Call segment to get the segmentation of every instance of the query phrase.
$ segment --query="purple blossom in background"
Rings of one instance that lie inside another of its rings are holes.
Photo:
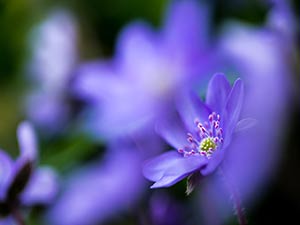
[[[297,25],[295,15],[293,14],[291,4],[289,0],[269,0],[273,5],[272,11],[271,9],[268,16],[267,24],[273,31],[277,33],[278,37],[285,39],[285,41],[289,42],[289,45],[293,46],[295,44],[296,40],[296,35]]]
[[[71,179],[67,181],[66,188],[58,200],[50,211],[48,215],[49,220],[55,225],[82,225],[101,224],[121,212],[132,209],[135,205],[140,197],[145,186],[145,182],[140,169],[141,161],[139,153],[135,148],[121,147],[109,149],[108,153],[102,161],[97,161],[91,165],[87,166],[72,174]]]
[[[120,35],[117,44],[114,59],[107,61],[96,61],[82,65],[78,71],[78,77],[75,83],[75,94],[81,98],[89,102],[88,127],[98,135],[109,138],[129,134],[145,126],[154,124],[152,119],[156,119],[166,112],[174,109],[172,104],[176,95],[180,95],[180,91],[194,87],[194,81],[201,79],[211,67],[213,63],[207,40],[207,12],[205,8],[200,8],[195,1],[180,1],[171,5],[167,14],[164,28],[159,32],[154,32],[149,25],[143,22],[135,22],[126,27]],[[84,114],[85,121],[88,114]]]
[[[73,69],[77,60],[76,44],[77,40],[76,33],[76,26],[73,18],[66,12],[62,10],[56,10],[50,14],[46,20],[33,30],[31,40],[32,50],[33,54],[30,62],[28,71],[33,85],[31,92],[27,98],[26,107],[28,118],[38,126],[44,133],[53,133],[57,132],[65,126],[69,115],[70,107],[67,102],[68,93],[67,88],[69,85]]]
[[[191,102],[184,100],[179,102],[178,108],[183,124],[176,124],[176,119],[169,122],[163,122],[158,125],[158,131],[167,142],[177,149],[177,151],[170,151],[148,161],[144,164],[143,171],[145,177],[155,182],[151,188],[168,187],[188,176],[192,174],[201,174],[201,176],[205,176],[215,171],[223,159],[232,138],[235,129],[240,125],[247,126],[247,121],[244,120],[238,123],[238,121],[243,101],[243,84],[241,80],[237,79],[232,88],[223,74],[215,74],[209,82],[206,98],[206,103],[202,103],[196,96],[192,96]]]
[[[14,162],[2,149],[0,152],[0,214],[3,219],[9,224],[10,219],[6,217],[17,212],[20,207],[26,207],[43,204],[48,204],[53,201],[57,191],[56,175],[55,175],[54,171],[47,167],[36,168],[37,158],[37,148],[36,139],[32,126],[27,122],[23,122],[18,129],[18,138],[21,154]]]

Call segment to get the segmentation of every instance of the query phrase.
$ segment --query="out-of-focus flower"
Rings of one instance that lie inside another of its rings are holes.
[[[29,72],[33,84],[33,88],[26,102],[26,109],[29,119],[37,125],[43,131],[47,133],[56,132],[63,128],[68,118],[68,114],[70,109],[67,101],[68,93],[67,88],[71,79],[71,75],[77,59],[76,44],[76,26],[73,18],[66,12],[62,10],[58,10],[51,13],[48,18],[33,30],[31,38],[31,42],[33,54],[29,67]]]
[[[280,37],[284,39],[289,42],[289,45],[293,45],[295,41],[296,36],[297,26],[296,19],[294,13],[292,12],[292,8],[289,0],[269,0],[272,4],[273,2],[273,7],[271,11],[269,12],[267,24],[273,31],[273,32],[277,32],[278,37]]]
[[[247,126],[245,121],[238,122],[243,101],[243,84],[241,80],[237,79],[232,88],[223,74],[216,74],[209,82],[206,98],[206,104],[201,102],[197,97],[193,96],[190,103],[182,101],[178,105],[178,110],[182,118],[183,124],[176,124],[176,120],[169,122],[158,124],[158,131],[165,140],[179,151],[170,151],[148,161],[144,165],[143,170],[145,177],[155,182],[151,188],[168,187],[188,176],[201,173],[201,176],[205,176],[213,172],[218,166],[223,159],[228,146],[230,144],[234,130],[240,125]]]
[[[195,1],[179,1],[171,5],[166,20],[164,29],[160,32],[153,32],[149,25],[142,22],[136,22],[126,27],[121,34],[117,43],[115,58],[109,62],[105,61],[87,63],[79,68],[77,81],[75,83],[75,91],[78,96],[90,102],[90,114],[89,127],[105,137],[113,137],[130,133],[144,126],[167,111],[173,111],[172,102],[175,96],[185,89],[191,88],[196,80],[208,70],[212,64],[210,52],[207,48],[206,32],[207,12],[204,8],[200,8]]]
[[[0,153],[0,213],[1,217],[6,217],[13,213],[21,207],[26,206],[32,206],[42,204],[47,204],[54,200],[57,190],[56,176],[54,171],[47,167],[36,168],[37,158],[37,152],[36,139],[32,126],[27,122],[23,122],[19,127],[17,132],[21,155],[14,162],[2,149]]]
[[[66,188],[57,202],[50,211],[48,215],[52,224],[59,225],[85,225],[98,224],[102,223],[116,214],[134,207],[141,195],[145,182],[141,173],[140,165],[141,161],[140,157],[136,149],[128,149],[124,147],[110,149],[102,162],[97,161],[91,165],[81,169],[73,174],[71,178],[66,184]]]

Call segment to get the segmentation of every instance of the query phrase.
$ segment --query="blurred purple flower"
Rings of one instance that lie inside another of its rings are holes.
[[[75,65],[77,59],[76,44],[76,28],[74,20],[68,13],[62,10],[56,10],[49,15],[46,20],[34,29],[32,33],[31,40],[33,55],[29,64],[29,72],[33,85],[32,90],[26,101],[26,109],[29,119],[37,125],[43,132],[50,133],[56,132],[63,128],[67,120],[69,111],[69,106],[67,103],[67,93],[66,88],[68,87],[71,77],[72,71]]]
[[[168,11],[164,29],[159,32],[155,32],[146,24],[142,22],[133,23],[125,28],[118,39],[115,58],[110,61],[91,62],[81,66],[78,71],[78,78],[75,84],[75,93],[81,98],[89,101],[90,110],[88,127],[106,137],[113,137],[130,133],[146,125],[167,111],[173,111],[172,102],[175,96],[180,94],[181,90],[190,88],[194,85],[194,81],[203,76],[213,63],[207,43],[207,12],[205,8],[200,8],[195,1],[180,1],[171,5]]]
[[[5,217],[8,216],[20,207],[25,206],[30,206],[50,203],[54,198],[57,191],[56,177],[55,173],[51,169],[46,167],[40,168],[36,168],[37,158],[37,149],[36,138],[32,127],[27,121],[20,124],[17,132],[21,155],[14,162],[4,151],[0,150],[0,215]]]
[[[66,188],[56,203],[50,211],[47,218],[55,225],[82,225],[101,224],[116,214],[134,207],[141,195],[145,182],[142,176],[140,168],[141,164],[141,160],[138,152],[133,149],[124,147],[111,149],[101,163],[98,161],[72,174],[71,178],[66,184]]]
[[[269,0],[272,4],[273,2],[273,7],[270,11],[268,16],[267,25],[275,32],[277,32],[277,35],[282,38],[289,42],[289,46],[295,44],[296,38],[297,24],[296,19],[291,6],[291,2],[288,0]]]
[[[176,119],[169,122],[163,122],[159,124],[157,130],[166,141],[174,147],[178,149],[178,152],[170,151],[148,161],[144,164],[143,171],[145,177],[155,182],[151,187],[153,188],[168,187],[188,176],[193,174],[200,173],[202,177],[214,172],[223,159],[227,148],[231,141],[234,130],[240,126],[247,126],[247,121],[243,120],[238,123],[243,101],[243,84],[241,80],[236,80],[232,88],[223,74],[215,74],[209,82],[206,98],[206,104],[201,102],[196,96],[192,96],[191,103],[184,100],[179,102],[178,108],[183,124],[176,124]]]

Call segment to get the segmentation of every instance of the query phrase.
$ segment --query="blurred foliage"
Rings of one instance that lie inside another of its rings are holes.
[[[22,63],[26,54],[26,36],[29,29],[29,25],[34,21],[32,17],[33,11],[34,9],[31,3],[27,1],[0,1],[0,30],[1,28],[0,45],[1,52],[0,59],[0,85],[2,86],[5,81],[10,81],[16,78],[16,76],[22,67]]]
[[[41,148],[43,151],[41,157],[41,164],[51,165],[56,168],[59,172],[64,174],[69,172],[73,168],[83,163],[87,163],[89,161],[99,158],[104,151],[102,144],[95,144],[86,136],[78,134],[72,134],[61,138],[51,138],[53,139],[41,143]]]
[[[260,0],[255,0],[249,1],[231,0],[231,4],[226,1],[218,0],[214,0],[213,2],[215,14],[215,22],[218,24],[224,21],[224,19],[231,19],[236,18],[247,23],[260,24],[265,20],[268,8],[269,8],[267,4]]]
[[[64,7],[70,9],[76,16],[79,21],[79,28],[81,32],[81,36],[80,51],[83,58],[89,58],[97,56],[100,54],[107,55],[111,55],[113,51],[115,41],[118,33],[127,23],[137,19],[142,19],[152,24],[159,25],[167,2],[166,0],[146,0],[142,1],[136,0],[129,0],[125,1],[121,0],[116,0],[112,1],[108,0],[100,0],[102,1],[94,0],[83,1],[77,0],[71,0],[51,1],[47,0],[42,2],[46,8],[51,9],[58,7]]]

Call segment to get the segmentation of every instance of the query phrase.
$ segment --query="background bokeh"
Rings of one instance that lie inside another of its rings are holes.
[[[18,153],[15,131],[19,122],[27,118],[25,107],[26,96],[39,85],[32,81],[29,66],[32,60],[35,30],[47,17],[50,13],[57,9],[61,9],[66,11],[75,19],[77,32],[76,55],[76,63],[101,58],[108,58],[114,55],[116,41],[119,33],[126,24],[138,19],[146,21],[156,28],[161,26],[169,1],[165,0],[99,0],[89,0],[85,1],[73,0],[12,0],[8,1],[2,0],[0,4],[0,141],[1,148],[6,150],[15,157]],[[297,224],[300,208],[300,141],[299,137],[300,113],[300,101],[299,50],[300,46],[299,25],[299,13],[300,5],[299,1],[295,0],[290,2],[295,18],[296,41],[290,63],[293,72],[291,77],[292,83],[289,87],[292,95],[286,110],[286,127],[281,130],[281,137],[284,142],[281,148],[282,154],[275,177],[268,185],[264,192],[251,209],[245,209],[250,224]],[[61,180],[67,179],[70,174],[85,165],[97,158],[101,158],[107,150],[105,143],[79,131],[75,119],[72,125],[62,127],[60,132],[53,135],[48,135],[39,130],[38,134],[40,145],[41,164],[50,165],[58,171]],[[213,0],[207,2],[212,18],[211,37],[219,35],[221,25],[227,20],[236,20],[259,27],[263,25],[272,5],[269,1],[257,0]],[[138,209],[130,209],[107,220],[104,224],[140,224],[141,220],[132,211],[140,211],[144,214],[149,211],[146,199],[152,194],[150,189],[139,203]],[[30,214],[27,224],[48,224],[44,217],[45,208],[36,208]],[[192,199],[186,199],[184,192],[184,183],[166,190],[186,205]],[[75,113],[81,106],[81,102],[73,101],[72,108]],[[238,224],[233,217],[225,224]],[[191,209],[187,217],[193,217]],[[42,106],[36,104],[36,109]]]

